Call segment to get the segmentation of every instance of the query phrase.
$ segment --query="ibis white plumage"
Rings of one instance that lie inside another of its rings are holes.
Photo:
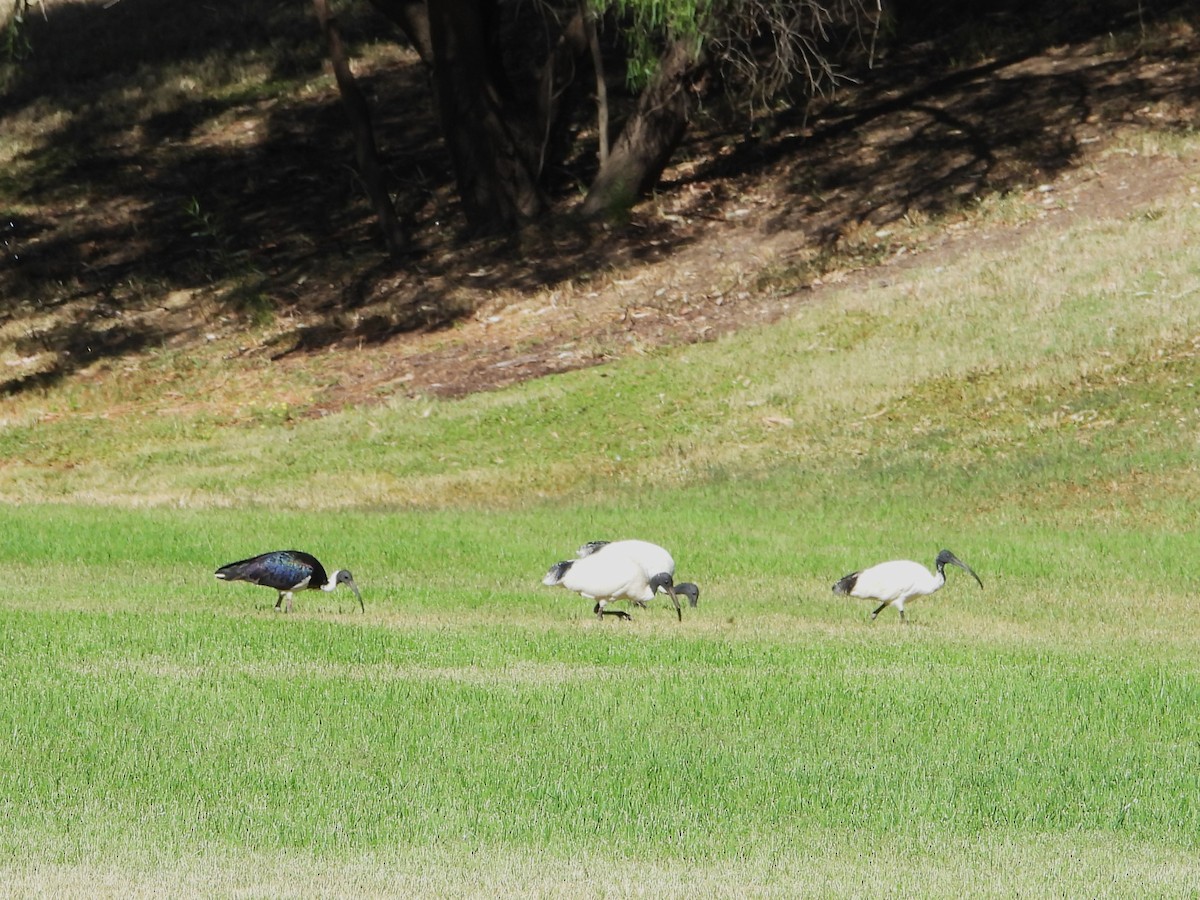
[[[647,541],[635,539],[625,539],[617,541],[594,541],[586,543],[577,550],[577,557],[585,557],[601,551],[611,554],[622,554],[631,558],[640,565],[648,579],[658,575],[666,575],[673,580],[676,566],[672,555],[664,547]],[[698,606],[699,590],[698,586],[690,582],[672,584],[675,594],[688,597],[690,607]],[[645,607],[645,602],[635,601],[640,606]],[[658,589],[669,593],[664,585]]]
[[[276,611],[286,599],[286,612],[291,612],[293,592],[301,590],[321,590],[332,593],[341,583],[347,585],[359,599],[361,609],[365,612],[361,594],[349,570],[335,570],[331,576],[315,557],[303,551],[285,550],[266,553],[220,567],[215,573],[216,578],[227,581],[243,581],[272,588],[278,591],[279,596],[275,605]]]
[[[549,586],[559,584],[587,598],[597,600],[594,611],[600,619],[605,615],[616,615],[624,619],[631,618],[627,612],[605,609],[608,603],[617,600],[628,600],[644,608],[660,589],[670,596],[680,621],[682,617],[679,595],[687,596],[691,607],[698,605],[699,588],[693,583],[675,584],[673,580],[675,564],[671,554],[659,545],[639,540],[623,540],[614,542],[602,541],[589,542],[578,549],[576,559],[555,563],[542,581]]]
[[[863,570],[846,575],[833,586],[833,593],[882,601],[871,614],[872,621],[889,605],[894,605],[899,612],[901,622],[906,620],[905,603],[914,598],[931,594],[939,590],[946,583],[945,566],[949,564],[961,568],[975,578],[982,590],[983,585],[978,575],[965,563],[949,550],[944,549],[936,556],[936,574],[930,572],[925,566],[911,560],[896,560],[882,563]]]

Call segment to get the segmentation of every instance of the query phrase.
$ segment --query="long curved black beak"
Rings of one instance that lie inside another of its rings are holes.
[[[365,613],[365,607],[360,591],[353,580],[346,582],[348,588],[349,586],[360,602],[360,608],[363,613]]]
[[[983,583],[977,574],[965,563],[956,557],[952,557],[946,561],[962,569],[971,575],[978,583],[981,589],[983,588]]]
[[[678,597],[672,584],[667,584],[665,587],[672,600],[677,613],[678,621],[682,622],[682,612],[680,603]]]

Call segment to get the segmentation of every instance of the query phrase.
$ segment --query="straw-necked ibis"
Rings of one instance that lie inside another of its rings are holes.
[[[945,568],[947,564],[957,566],[970,574],[983,587],[982,582],[974,571],[949,550],[942,550],[936,558],[936,575],[917,562],[906,560],[896,560],[882,563],[863,570],[846,575],[833,586],[833,593],[882,601],[870,616],[873,621],[886,606],[893,605],[898,609],[901,621],[905,621],[905,601],[937,592],[946,582]]]
[[[343,569],[336,570],[330,576],[315,557],[305,552],[293,550],[282,550],[267,553],[220,567],[215,573],[216,578],[227,581],[243,581],[272,588],[278,591],[279,596],[275,605],[276,610],[286,599],[286,612],[291,612],[294,591],[319,589],[328,592],[334,591],[338,585],[344,584],[350,588],[358,598],[361,608],[365,612],[361,594],[350,572]]]

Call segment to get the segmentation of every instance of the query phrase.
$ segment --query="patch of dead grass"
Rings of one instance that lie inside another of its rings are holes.
[[[195,897],[249,897],[306,898],[432,896],[449,898],[538,897],[546,898],[699,897],[891,896],[898,891],[934,898],[1064,895],[1185,895],[1200,879],[1200,865],[1190,851],[1152,846],[1108,834],[1048,834],[1003,830],[964,837],[950,833],[899,836],[881,843],[878,834],[811,833],[799,822],[793,830],[726,858],[696,860],[683,853],[677,858],[647,858],[637,850],[608,846],[577,848],[568,855],[542,849],[495,848],[450,841],[435,846],[364,849],[331,859],[286,852],[240,852],[218,849],[151,859],[132,857],[126,864],[60,863],[46,861],[37,854],[0,869],[0,877],[12,897],[110,898]],[[922,852],[914,853],[913,840],[920,840]]]

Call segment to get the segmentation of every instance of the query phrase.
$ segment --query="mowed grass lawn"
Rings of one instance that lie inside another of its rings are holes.
[[[1126,220],[1097,222],[939,270],[915,269],[855,293],[825,294],[777,326],[459,401],[405,400],[317,420],[93,413],[139,387],[117,376],[24,401],[0,432],[0,690],[0,882],[11,896],[1188,896],[1200,891],[1200,683],[1196,509],[1200,494],[1200,215],[1188,195]],[[587,601],[539,582],[546,568],[586,540],[631,536],[664,542],[703,595],[680,624],[664,601],[624,622],[594,620]],[[900,555],[928,563],[947,546],[980,572],[985,589],[954,569],[943,592],[910,605],[910,625],[829,590],[846,571]],[[271,590],[213,580],[217,564],[286,545],[315,551],[328,566],[351,568],[364,591],[365,615],[348,592],[298,594],[293,615],[276,614]]]
[[[802,545],[816,539],[783,503],[762,494],[736,514],[768,533],[717,558],[725,537],[709,507],[678,523],[644,509],[651,529],[705,538],[679,556],[707,591],[681,625],[662,602],[627,624],[594,621],[584,600],[538,585],[550,521],[569,527],[562,509],[506,513],[334,513],[310,541],[356,559],[369,608],[363,616],[349,595],[300,594],[292,616],[274,613],[272,591],[209,579],[214,545],[274,546],[315,531],[302,514],[23,508],[6,515],[0,781],[2,881],[19,894],[156,894],[291,896],[375,894],[727,895],[1180,894],[1197,885],[1200,677],[1186,563],[1190,537],[1099,529],[1073,536],[969,527],[954,540],[985,576],[985,592],[958,574],[937,598],[914,605],[908,627],[887,614],[868,625],[866,603],[832,596],[833,563],[815,564]],[[872,541],[826,521],[848,558],[864,558]],[[1035,544],[1055,567],[1038,566]],[[1090,569],[1069,558],[1095,554]],[[793,526],[798,541],[774,541]]]

